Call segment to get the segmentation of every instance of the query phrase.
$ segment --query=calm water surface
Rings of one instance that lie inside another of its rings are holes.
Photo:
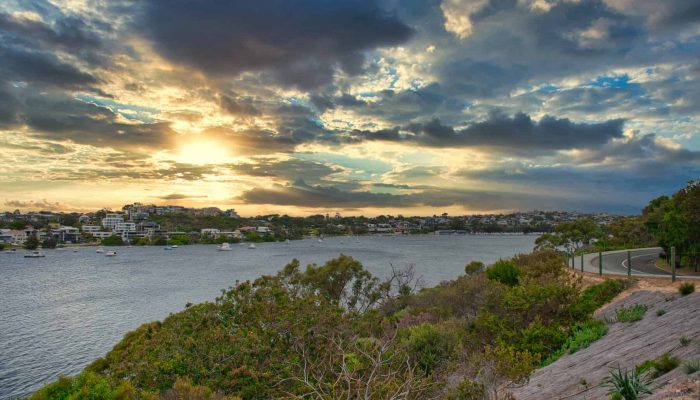
[[[61,375],[75,374],[94,359],[105,354],[129,331],[148,321],[162,319],[170,313],[182,310],[187,302],[195,303],[212,300],[237,280],[245,280],[276,272],[293,258],[298,258],[302,264],[321,263],[342,253],[355,257],[377,276],[386,277],[393,266],[400,268],[412,263],[427,286],[458,276],[467,262],[478,259],[488,263],[500,258],[532,250],[535,236],[447,236],[423,235],[400,237],[327,238],[323,243],[313,240],[259,244],[255,250],[250,250],[244,245],[232,245],[233,252],[217,252],[215,246],[185,246],[167,252],[160,247],[117,248],[118,257],[109,257],[95,253],[95,248],[81,248],[79,252],[46,250],[46,258],[23,259],[24,251],[0,255],[0,399],[10,399],[28,394]]]

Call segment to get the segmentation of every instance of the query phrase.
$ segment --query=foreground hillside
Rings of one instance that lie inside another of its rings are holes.
[[[610,372],[620,367],[630,371],[648,369],[640,375],[648,381],[647,385],[652,393],[647,395],[645,399],[697,399],[700,382],[700,322],[700,293],[693,293],[682,297],[677,290],[670,292],[662,288],[639,290],[607,306],[597,314],[596,318],[606,322],[609,328],[608,333],[589,347],[570,354],[565,354],[557,361],[533,373],[527,385],[514,389],[513,393],[518,400],[541,399],[599,399],[608,398],[609,387],[601,385]],[[617,322],[619,310],[635,308],[641,310],[646,309],[638,322]]]
[[[358,261],[345,256],[303,269],[295,260],[274,276],[236,284],[214,302],[195,305],[160,322],[149,323],[128,334],[103,358],[97,360],[76,377],[65,377],[35,393],[32,399],[226,399],[312,398],[421,399],[427,398],[476,399],[499,397],[500,390],[525,383],[535,367],[550,364],[573,346],[582,348],[606,333],[606,324],[593,318],[594,311],[626,289],[626,281],[607,280],[583,289],[580,278],[570,274],[558,252],[545,250],[496,262],[487,269],[479,262],[468,264],[462,276],[434,287],[417,290],[412,271],[397,271],[384,282],[371,275]]]

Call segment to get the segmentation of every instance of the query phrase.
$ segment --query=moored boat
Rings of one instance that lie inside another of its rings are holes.
[[[33,251],[33,252],[25,254],[24,257],[27,258],[38,258],[45,257],[45,256],[42,252],[38,251]]]
[[[105,256],[110,257],[116,256],[117,255],[116,251],[107,251],[105,254]]]
[[[226,243],[222,243],[218,248],[218,251],[231,251],[231,248],[229,244],[229,243],[224,242]]]

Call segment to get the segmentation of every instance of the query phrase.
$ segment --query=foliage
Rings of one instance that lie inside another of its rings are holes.
[[[43,240],[41,244],[42,248],[48,249],[52,249],[56,248],[57,244],[57,240],[55,238],[51,237],[48,237],[44,240]]]
[[[125,244],[122,239],[121,236],[116,235],[112,235],[102,240],[101,243],[104,246],[121,246]]]
[[[664,309],[660,309],[658,310],[657,310],[656,314],[657,316],[661,316],[667,313],[666,312]]]
[[[618,322],[635,322],[641,320],[644,316],[648,308],[645,304],[635,304],[628,307],[622,306],[615,310],[615,320]]]
[[[476,261],[472,261],[466,265],[464,270],[466,275],[472,275],[483,272],[485,269],[485,265],[483,262],[474,260]]]
[[[688,346],[692,341],[692,339],[685,336],[682,336],[679,340],[680,344],[685,347],[686,346]]]
[[[570,309],[573,315],[580,316],[592,314],[597,309],[613,300],[615,297],[629,286],[629,282],[626,280],[607,279],[599,284],[591,286],[583,291],[580,297],[572,305]]]
[[[446,400],[483,400],[486,395],[486,389],[483,384],[467,378],[465,378],[455,387],[449,390],[446,397]]]
[[[189,236],[185,235],[172,235],[168,241],[169,245],[187,245],[191,243],[191,239]]]
[[[413,326],[408,329],[408,334],[405,340],[409,355],[424,372],[429,373],[439,365],[442,361],[447,360],[455,345],[455,338],[453,334],[437,325],[428,323],[422,324]]]
[[[684,283],[679,286],[679,293],[684,296],[692,293],[695,291],[695,287],[694,283],[688,282]]]
[[[642,376],[634,369],[629,371],[625,369],[618,368],[611,371],[610,375],[603,380],[603,385],[610,388],[609,393],[614,399],[616,396],[625,400],[638,400],[642,394],[650,394],[652,393]]]
[[[687,374],[692,374],[698,371],[700,371],[700,359],[698,360],[691,360],[687,361],[683,364],[684,372]]]
[[[573,330],[573,334],[567,340],[562,347],[540,363],[540,366],[545,366],[551,364],[564,354],[572,354],[583,348],[587,348],[592,343],[608,333],[608,328],[606,324],[598,320],[592,320],[577,326]]]
[[[537,249],[555,249],[563,246],[569,253],[574,253],[583,247],[587,245],[594,239],[600,238],[603,234],[600,228],[592,219],[579,219],[574,221],[567,221],[559,223],[555,228],[555,232],[543,235],[538,238],[535,243]]]
[[[34,235],[30,235],[26,240],[24,243],[24,248],[28,250],[34,250],[38,248],[39,244],[39,240]]]
[[[685,258],[679,258],[683,261],[687,260],[687,264],[697,271],[700,260],[700,180],[691,181],[682,189],[677,192],[671,197],[663,196],[653,200],[649,204],[643,211],[643,216],[646,226],[654,235],[667,254],[670,254],[671,247],[676,247],[676,255],[685,255]]]
[[[60,377],[57,381],[42,388],[31,396],[30,400],[55,400],[59,399],[72,400],[92,399],[97,400],[129,400],[138,398],[136,391],[129,382],[114,383],[104,377],[89,371],[86,371],[73,378],[69,377]]]
[[[513,286],[518,284],[519,271],[518,270],[511,261],[499,260],[488,268],[486,271],[486,276],[491,280],[497,281],[501,283],[509,286]]]
[[[160,322],[147,323],[127,335],[105,357],[92,363],[78,378],[89,375],[112,391],[126,384],[140,398],[216,398],[236,395],[243,399],[293,398],[311,394],[317,398],[432,398],[439,395],[467,399],[494,393],[505,384],[524,382],[540,360],[565,347],[569,352],[594,340],[587,332],[595,323],[590,320],[594,305],[612,297],[618,285],[607,282],[581,293],[579,280],[566,271],[562,258],[556,251],[544,250],[500,262],[517,271],[518,284],[508,285],[499,281],[510,274],[497,274],[498,279],[489,279],[486,272],[476,272],[415,293],[412,274],[395,272],[385,281],[378,280],[351,257],[344,256],[302,269],[295,259],[275,276],[265,276],[250,282],[238,282],[213,302],[190,306]],[[444,389],[453,371],[464,371],[464,382],[450,389]],[[64,379],[42,389],[46,399],[62,399],[66,396],[45,394],[53,387],[66,387]]]
[[[680,365],[680,359],[677,357],[669,353],[664,353],[663,355],[652,361],[651,365],[654,371],[652,375],[655,378],[659,377],[671,371],[676,368]]]

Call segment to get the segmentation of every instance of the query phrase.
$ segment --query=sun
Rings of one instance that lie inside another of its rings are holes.
[[[208,164],[218,164],[229,163],[233,158],[224,145],[215,141],[207,140],[195,140],[183,144],[174,155],[176,161],[184,163],[201,165]]]

